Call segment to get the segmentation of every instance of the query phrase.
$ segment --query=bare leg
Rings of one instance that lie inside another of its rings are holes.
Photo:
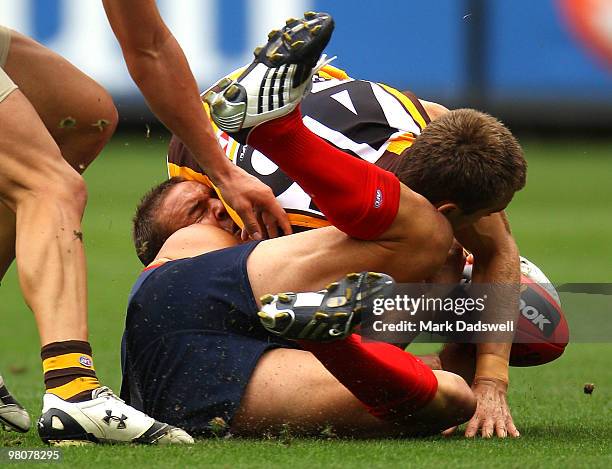
[[[40,336],[46,392],[43,398],[42,416],[37,427],[43,442],[64,441],[103,441],[191,443],[193,439],[182,430],[162,425],[127,405],[98,383],[91,357],[91,348],[88,342],[86,266],[81,229],[81,222],[87,195],[83,179],[62,157],[60,150],[33,107],[20,90],[15,90],[0,105],[0,139],[3,143],[0,149],[0,198],[16,215],[16,256],[19,279],[25,300],[34,313]],[[129,425],[113,427],[101,417],[120,414],[122,420],[129,419]],[[89,401],[85,406],[78,403]]]
[[[10,94],[0,105],[0,139],[3,143],[0,153],[0,164],[3,170],[0,176],[0,198],[16,215],[16,248],[19,280],[27,303],[34,313],[40,334],[41,344],[72,339],[87,341],[86,270],[80,223],[86,201],[86,189],[82,178],[62,158],[60,151],[32,106],[18,89]]]
[[[420,239],[418,230],[412,232],[405,227],[408,223],[412,224],[414,219],[410,209],[412,201],[417,207],[420,202],[418,196],[406,189],[402,191],[402,200],[399,213],[388,231],[375,241],[360,241],[348,237],[334,228],[321,229],[288,237],[261,242],[254,250],[247,263],[248,274],[255,297],[267,292],[316,290],[350,271],[380,270],[405,281],[418,281],[432,276],[446,260],[451,240]],[[463,379],[455,374],[437,371],[436,376],[438,387],[432,400],[415,412],[412,400],[395,406],[390,426],[375,427],[374,434],[408,434],[418,429],[426,433],[442,431],[450,420],[460,424],[469,419],[474,412],[475,404],[473,394]],[[361,363],[362,368],[356,366],[350,382],[368,382],[365,363]],[[325,346],[316,348],[321,355],[313,351],[318,359],[325,355]],[[294,406],[295,396],[304,394],[303,389],[298,392],[289,393]],[[359,418],[354,428],[361,428],[368,423]],[[335,363],[335,368],[329,368],[329,362],[321,361],[332,371],[343,364]],[[343,428],[348,428],[341,418],[336,424]],[[313,414],[319,405],[325,406],[321,401],[312,407]],[[427,217],[428,206],[422,206],[425,212],[422,216]],[[346,367],[353,370],[348,358]],[[291,261],[287,262],[287,253],[291,253]],[[437,219],[434,215],[429,221],[435,223]],[[364,408],[357,415],[368,412]],[[350,416],[349,409],[341,408]],[[348,383],[339,376],[341,383]],[[409,264],[404,259],[412,260]]]
[[[387,273],[400,282],[419,282],[432,276],[445,263],[451,240],[443,234],[450,229],[445,221],[428,202],[419,195],[402,185],[400,209],[391,227],[376,240],[364,241],[351,238],[334,227],[323,228],[293,235],[264,241],[258,245],[249,257],[247,265],[250,282],[256,299],[269,292],[317,290],[347,273],[371,270]],[[443,235],[436,236],[437,231]]]
[[[473,400],[471,391],[462,379],[455,375],[442,371],[435,371],[440,394],[424,408],[414,414],[394,422],[385,421],[372,416],[360,402],[309,352],[285,349],[277,349],[266,353],[260,360],[248,384],[239,409],[232,422],[232,432],[238,435],[258,436],[267,431],[279,431],[285,424],[298,434],[314,434],[329,426],[337,435],[365,438],[436,433],[448,427],[449,423],[467,420],[471,415]],[[466,409],[464,416],[457,409]]]
[[[33,106],[51,135],[59,147],[62,155],[75,170],[81,174],[99,153],[112,135],[117,123],[117,113],[111,98],[103,88],[63,58],[30,38],[13,31],[11,35],[11,46],[7,62],[4,68]],[[15,256],[15,214],[3,203],[0,207],[0,280],[4,276]]]
[[[4,203],[0,203],[0,281],[1,281],[14,259],[15,253],[15,225],[16,221],[14,212],[7,207]]]
[[[93,161],[113,134],[117,124],[117,112],[110,96],[105,89],[62,57],[28,37],[13,31],[11,38],[11,44],[5,70],[33,106],[51,135],[59,147],[64,158],[80,173]]]

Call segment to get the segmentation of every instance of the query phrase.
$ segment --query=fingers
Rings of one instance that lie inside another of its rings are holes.
[[[477,412],[468,423],[465,432],[465,437],[470,438],[474,438],[480,433],[483,438],[489,438],[493,436],[495,425],[494,426],[495,421],[491,418],[482,413],[477,411]]]
[[[502,438],[506,438],[507,436],[506,420],[504,419],[498,419],[495,423],[495,433],[497,437]]]
[[[456,431],[458,427],[456,426],[454,426],[442,432],[442,434],[443,436],[448,437],[452,436]]]
[[[513,438],[517,438],[520,437],[520,433],[516,427],[511,417],[510,417],[506,425],[507,432],[509,436]]]
[[[479,416],[474,416],[468,423],[466,428],[465,435],[466,437],[471,438],[475,437],[477,434],[480,427],[480,420]]]
[[[225,202],[234,209],[243,222],[246,233],[254,240],[261,240],[267,237],[275,237],[279,235],[278,226],[286,234],[291,234],[292,230],[287,214],[276,199],[271,189],[256,178],[248,174],[238,167],[234,167],[236,171],[228,178],[217,184],[217,189]],[[246,240],[245,233],[242,233],[242,239]]]
[[[477,436],[480,429],[480,433],[483,438],[490,438],[494,435],[500,438],[505,438],[509,436],[513,438],[517,438],[520,437],[520,433],[515,426],[511,416],[508,414],[504,416],[498,416],[497,418],[480,415],[475,415],[466,427],[465,436],[469,438]],[[443,432],[444,437],[449,435],[453,432],[448,431],[455,429],[450,429]]]
[[[480,434],[484,438],[490,438],[494,436],[501,438],[505,438],[509,436],[515,438],[521,436],[514,424],[511,413],[507,403],[505,391],[501,391],[495,392],[490,386],[482,387],[477,386],[475,390],[478,402],[477,412],[468,423],[465,433],[466,437],[472,438]]]
[[[253,209],[256,213],[260,223],[264,237],[273,238],[279,235],[278,229],[279,225],[285,234],[291,234],[291,226],[289,222],[287,214],[278,201],[269,187],[265,186],[260,192],[257,197],[253,197],[257,202],[253,205]]]
[[[274,238],[279,236],[279,232],[278,227],[280,227],[284,234],[291,234],[292,230],[287,214],[273,195],[271,191],[268,193],[259,204],[251,208],[252,218],[257,227],[257,232],[261,234],[262,238],[254,238],[251,231],[248,227],[246,220],[243,220],[252,239]]]
[[[293,230],[286,212],[282,209],[282,214],[280,218],[276,217],[277,222],[281,229],[285,235],[289,235],[292,234]]]
[[[479,418],[475,418],[469,422],[465,432],[465,437],[472,438],[478,435],[480,428],[480,433],[483,438],[491,438],[494,434],[499,438],[504,438],[508,437],[515,438],[520,438],[520,433],[512,421],[513,420],[508,421],[501,419],[495,421],[492,419],[484,419],[484,421]],[[441,434],[444,436],[450,436],[455,431],[457,427],[453,427],[453,428],[446,430]]]
[[[251,239],[256,240],[263,240],[263,232],[262,228],[259,223],[255,214],[251,209],[243,210],[237,211],[244,224],[242,236],[244,242],[244,231],[246,230]]]
[[[259,214],[252,213],[252,216],[242,218],[244,225],[241,235],[241,239],[245,241],[249,239],[258,240],[266,238],[274,238],[279,236],[279,221],[277,217],[267,211]],[[285,234],[291,234],[291,227],[287,219],[287,225],[284,229],[281,225],[281,228]],[[282,210],[281,211],[286,218],[286,213]]]
[[[276,233],[275,235],[270,234],[270,237],[274,237],[278,236],[278,232],[277,227],[280,227],[282,231],[286,236],[292,233],[292,229],[287,214],[275,198],[272,195],[272,200],[264,209],[263,213],[266,226],[273,225]]]
[[[490,438],[493,436],[494,428],[494,423],[493,419],[487,418],[486,418],[482,426],[481,432],[481,436],[484,438]]]
[[[279,233],[278,230],[278,226],[275,217],[271,214],[265,211],[261,216],[262,222],[267,231],[267,238],[273,238],[278,237]]]

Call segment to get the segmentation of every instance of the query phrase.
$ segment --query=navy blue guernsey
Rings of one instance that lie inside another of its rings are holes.
[[[271,335],[262,327],[256,314],[258,310],[247,276],[246,262],[257,241],[212,252],[195,257],[171,261],[142,273],[133,287],[128,306],[125,331],[122,343],[122,364],[123,378],[121,396],[128,403],[157,419],[178,426],[196,435],[207,435],[213,418],[220,418],[229,423],[238,407],[248,381],[261,355],[269,349],[281,347],[294,347],[290,343]]]

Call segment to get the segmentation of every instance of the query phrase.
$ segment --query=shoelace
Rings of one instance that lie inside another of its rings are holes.
[[[312,74],[313,75],[320,71],[321,69],[327,65],[328,65],[336,59],[337,59],[337,55],[329,58],[326,54],[322,54],[319,59],[317,63],[313,69]]]
[[[105,386],[93,390],[92,394],[92,398],[95,399],[101,397],[103,397],[109,399],[114,399],[124,403],[124,401],[114,394],[114,392],[109,388]]]

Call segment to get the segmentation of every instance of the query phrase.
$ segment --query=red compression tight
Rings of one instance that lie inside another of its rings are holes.
[[[274,161],[285,173],[299,184],[312,198],[314,202],[332,224],[350,236],[359,239],[375,239],[387,230],[395,218],[399,206],[400,184],[395,175],[372,164],[339,150],[310,131],[304,124],[299,107],[284,117],[267,122],[255,128],[249,136],[248,143]]]
[[[437,390],[437,379],[433,372],[418,358],[390,344],[375,342],[362,342],[360,335],[354,334],[345,339],[333,342],[323,343],[308,341],[299,341],[300,346],[311,353],[350,391],[369,409],[370,413],[382,419],[394,417],[396,409],[400,407],[404,410],[415,411],[423,407],[433,399]]]

